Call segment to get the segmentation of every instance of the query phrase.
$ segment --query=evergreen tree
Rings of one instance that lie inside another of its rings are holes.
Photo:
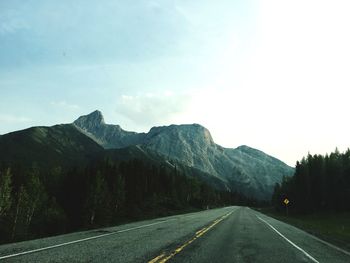
[[[28,194],[30,198],[28,203],[28,207],[26,217],[26,225],[30,225],[32,221],[34,214],[40,207],[40,206],[44,204],[46,200],[46,192],[44,186],[41,181],[38,167],[34,164],[32,168],[28,175],[27,182],[25,186]]]
[[[337,148],[334,153],[325,156],[308,154],[307,158],[303,158],[301,162],[297,162],[294,176],[287,181],[284,181],[280,187],[276,187],[274,192],[272,201],[277,209],[281,204],[281,198],[285,195],[292,199],[290,206],[294,212],[309,213],[315,211],[331,211],[335,210],[340,211],[350,211],[350,206],[347,201],[350,199],[350,151],[348,150],[342,154]]]
[[[13,224],[11,238],[12,241],[18,239],[20,240],[26,238],[27,232],[26,217],[28,210],[30,199],[28,193],[23,185],[22,185],[19,190],[15,197],[15,206],[14,211]]]
[[[11,195],[12,187],[11,183],[12,179],[12,175],[10,169],[8,168],[2,173],[0,173],[0,217],[5,216],[11,207],[12,202]]]
[[[109,196],[110,197],[108,189],[105,178],[99,170],[97,172],[92,181],[88,195],[87,202],[87,206],[89,214],[89,224],[93,226],[96,222],[99,223],[105,223],[107,217],[109,213],[108,213],[110,202]]]

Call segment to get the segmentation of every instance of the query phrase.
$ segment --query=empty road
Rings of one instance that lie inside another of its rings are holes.
[[[7,262],[145,262],[270,262],[333,262],[350,262],[350,253],[333,246],[314,237],[294,227],[279,221],[246,207],[227,207],[194,213],[172,216],[96,230],[82,232],[0,246],[0,262]]]

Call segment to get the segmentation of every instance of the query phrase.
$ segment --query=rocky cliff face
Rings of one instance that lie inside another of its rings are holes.
[[[105,148],[121,148],[132,145],[140,145],[142,148],[151,150],[161,154],[165,159],[178,162],[189,167],[193,167],[209,174],[224,182],[229,189],[236,190],[255,197],[266,200],[270,198],[275,184],[281,182],[283,176],[291,176],[295,170],[281,161],[258,150],[245,146],[241,146],[235,149],[228,149],[214,143],[210,133],[206,128],[198,124],[186,125],[174,125],[159,127],[153,127],[147,134],[141,133],[128,132],[123,130],[117,125],[111,125],[105,124],[101,113],[97,111],[86,116],[79,117],[74,123],[78,128]]]
[[[254,196],[264,199],[270,198],[273,192],[274,185],[281,182],[284,176],[292,176],[295,170],[281,161],[259,150],[246,146],[241,146],[235,149],[225,149],[224,153],[229,159],[233,167],[231,174],[228,174],[228,179],[234,187],[245,193],[254,192]]]
[[[295,170],[279,160],[260,151],[246,146],[241,146],[235,149],[228,149],[214,143],[209,131],[205,128],[197,124],[191,125],[173,125],[166,127],[158,127],[152,128],[146,137],[143,143],[143,147],[159,152],[168,159],[178,161],[188,166],[196,168],[219,178],[227,184],[230,188],[261,199],[267,199],[272,195],[273,189],[275,184],[281,182],[283,176],[291,176]]]
[[[197,124],[191,125],[173,125],[166,127],[156,127],[152,128],[145,138],[143,145],[147,148],[158,152],[165,156],[166,158],[179,161],[188,166],[197,168],[217,176],[215,169],[207,158],[213,155],[213,151],[215,145],[209,132],[207,129]]]

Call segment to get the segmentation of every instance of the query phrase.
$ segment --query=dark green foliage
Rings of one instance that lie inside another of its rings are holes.
[[[307,213],[319,211],[350,211],[350,149],[342,154],[337,150],[329,155],[324,156],[320,155],[309,155],[296,164],[295,176],[283,181],[281,185],[276,185],[272,201],[276,209],[280,210],[284,209],[282,201],[287,197],[290,201],[289,207],[292,212]]]
[[[30,228],[33,221],[37,219],[37,214],[42,208],[46,203],[47,195],[44,186],[41,181],[38,167],[34,165],[27,173],[25,179],[17,191],[14,195],[13,209],[12,218],[13,223],[11,237],[12,240],[20,240],[25,239],[31,236],[30,232]]]
[[[87,165],[70,169],[66,172],[58,167],[46,173],[40,171],[36,164],[26,171],[21,169],[21,174],[13,174],[14,184],[11,180],[12,174],[8,168],[1,172],[0,183],[4,193],[11,193],[1,199],[3,209],[1,214],[0,241],[5,242],[20,240],[68,232],[86,228],[105,226],[131,219],[140,219],[170,214],[191,209],[203,209],[232,204],[240,204],[250,202],[238,193],[227,192],[216,190],[197,178],[188,176],[178,170],[176,166],[148,163],[140,159],[121,160],[117,158],[106,157],[98,158]],[[16,186],[16,190],[12,189],[12,185]]]
[[[6,169],[1,175],[0,173],[0,217],[6,215],[9,210],[11,206],[12,201],[11,198],[12,184],[11,186],[12,180],[12,175],[10,169]]]
[[[32,233],[36,233],[32,236],[42,236],[53,235],[63,233],[67,231],[68,220],[65,212],[62,208],[57,202],[54,197],[44,203],[47,204],[39,211],[35,221],[31,225],[31,229]]]

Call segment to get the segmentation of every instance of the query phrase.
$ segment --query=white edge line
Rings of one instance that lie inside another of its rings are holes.
[[[76,243],[78,243],[90,240],[101,238],[107,236],[116,234],[130,231],[138,229],[152,226],[170,221],[175,219],[169,219],[169,220],[153,223],[139,226],[127,229],[117,231],[109,233],[99,235],[82,239],[72,241],[54,245],[42,248],[31,250],[9,255],[3,256],[0,257],[0,260],[3,259],[29,254],[42,251],[51,249],[68,245]]]
[[[349,256],[350,256],[350,252],[337,246],[330,243],[315,236],[309,233],[304,231],[306,235],[307,235],[311,238],[317,241],[330,247],[331,248],[332,248]]]
[[[257,217],[257,218],[266,224],[272,229],[279,235],[283,238],[294,247],[300,251],[310,259],[314,262],[319,263],[319,261],[318,261],[309,254],[304,250],[295,244],[287,238],[282,234],[279,231],[266,221],[258,216]]]

